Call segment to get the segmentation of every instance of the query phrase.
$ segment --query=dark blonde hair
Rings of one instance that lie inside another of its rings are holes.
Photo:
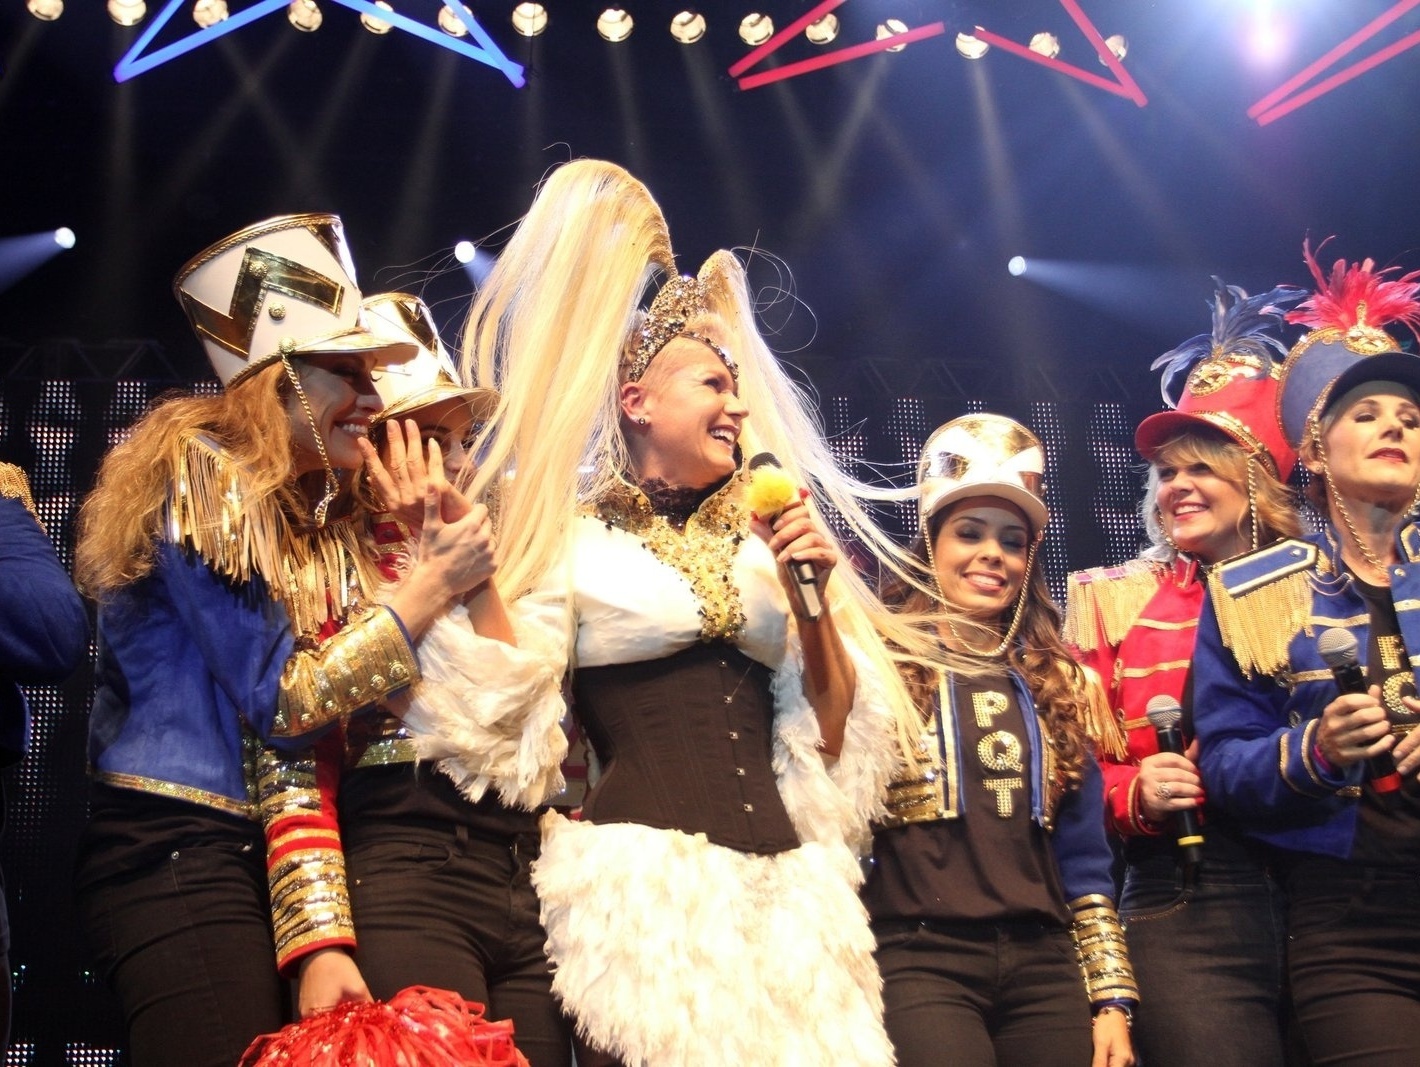
[[[1222,432],[1199,426],[1181,432],[1168,440],[1155,451],[1149,465],[1145,493],[1141,506],[1141,516],[1150,545],[1145,557],[1171,560],[1177,551],[1165,539],[1156,500],[1160,484],[1159,470],[1161,466],[1187,467],[1196,464],[1206,465],[1214,474],[1246,496],[1249,492],[1249,465],[1252,470],[1258,526],[1256,540],[1259,547],[1281,538],[1299,537],[1302,531],[1293,491],[1287,484],[1278,480],[1265,463],[1254,457],[1240,444]],[[1250,511],[1240,519],[1237,532],[1251,542]]]
[[[103,459],[95,487],[84,502],[79,513],[75,563],[76,584],[90,596],[101,599],[147,575],[153,566],[156,545],[163,535],[164,511],[177,479],[177,464],[188,438],[199,433],[210,438],[242,472],[248,508],[271,500],[294,516],[304,513],[305,505],[295,480],[290,427],[284,404],[288,386],[283,364],[277,361],[216,396],[170,395],[161,399]]]

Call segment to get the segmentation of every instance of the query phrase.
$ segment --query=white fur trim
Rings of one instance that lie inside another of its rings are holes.
[[[533,871],[554,970],[554,989],[590,1043],[637,1067],[724,1067],[752,1064],[799,1067],[891,1065],[894,1057],[882,1023],[881,984],[873,957],[874,941],[855,889],[862,875],[846,848],[811,843],[775,856],[750,855],[708,843],[705,838],[633,824],[581,824],[549,812],[542,820],[543,846]]]
[[[477,801],[491,788],[510,806],[532,809],[559,793],[564,785],[560,765],[567,752],[567,739],[561,723],[566,710],[562,692],[562,666],[566,657],[548,631],[513,614],[517,647],[479,636],[470,625],[465,609],[458,606],[431,626],[417,646],[422,678],[398,708],[414,739],[419,758],[433,760],[470,800]]]
[[[772,694],[776,710],[773,758],[780,794],[802,841],[845,842],[860,854],[869,847],[871,838],[870,820],[879,815],[885,791],[898,758],[895,721],[891,708],[880,696],[888,687],[874,683],[874,665],[845,641],[858,678],[852,708],[847,719],[844,742],[839,757],[827,761],[818,747],[822,737],[816,716],[802,689],[803,660],[798,641],[791,641],[788,654],[772,681]]]

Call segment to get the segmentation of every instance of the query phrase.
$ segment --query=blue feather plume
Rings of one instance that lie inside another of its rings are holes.
[[[1163,370],[1161,389],[1164,401],[1171,408],[1176,407],[1182,396],[1189,374],[1196,365],[1214,354],[1238,353],[1252,355],[1265,361],[1286,357],[1287,347],[1280,339],[1266,332],[1282,322],[1284,311],[1308,295],[1304,289],[1281,285],[1252,297],[1240,287],[1225,284],[1214,275],[1215,295],[1212,305],[1212,329],[1210,333],[1199,334],[1160,356],[1151,365],[1151,370]]]

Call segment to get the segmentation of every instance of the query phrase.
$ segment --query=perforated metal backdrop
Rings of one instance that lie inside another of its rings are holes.
[[[843,367],[806,365],[806,375],[818,388],[825,427],[845,462],[870,462],[887,472],[910,476],[923,440],[938,424],[968,411],[993,410],[1024,420],[1043,439],[1048,455],[1047,496],[1053,517],[1042,559],[1058,596],[1069,569],[1128,559],[1138,549],[1137,507],[1143,476],[1132,446],[1132,427],[1157,407],[1155,385],[1125,391],[1118,382],[1031,380],[1032,396],[978,368],[914,362]],[[86,810],[85,735],[93,672],[87,665],[63,686],[27,689],[35,719],[33,750],[22,764],[3,773],[9,818],[0,850],[13,930],[14,1022],[7,1065],[95,1067],[123,1063],[121,1020],[101,980],[91,972],[72,909],[71,878],[76,845]],[[39,510],[66,567],[72,563],[72,520],[102,456],[156,397],[168,389],[194,387],[168,381],[46,381],[9,379],[0,390],[0,457],[28,470]],[[910,534],[911,508],[884,510],[883,521]]]

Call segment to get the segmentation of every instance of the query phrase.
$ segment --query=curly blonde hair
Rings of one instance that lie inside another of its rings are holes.
[[[169,395],[160,399],[104,458],[95,485],[80,509],[75,557],[75,581],[85,593],[100,600],[147,575],[153,566],[156,546],[163,535],[163,515],[177,479],[177,464],[186,440],[197,433],[210,437],[243,472],[249,506],[272,500],[293,515],[304,513],[305,504],[294,476],[290,426],[285,407],[287,376],[279,361],[215,396]]]

